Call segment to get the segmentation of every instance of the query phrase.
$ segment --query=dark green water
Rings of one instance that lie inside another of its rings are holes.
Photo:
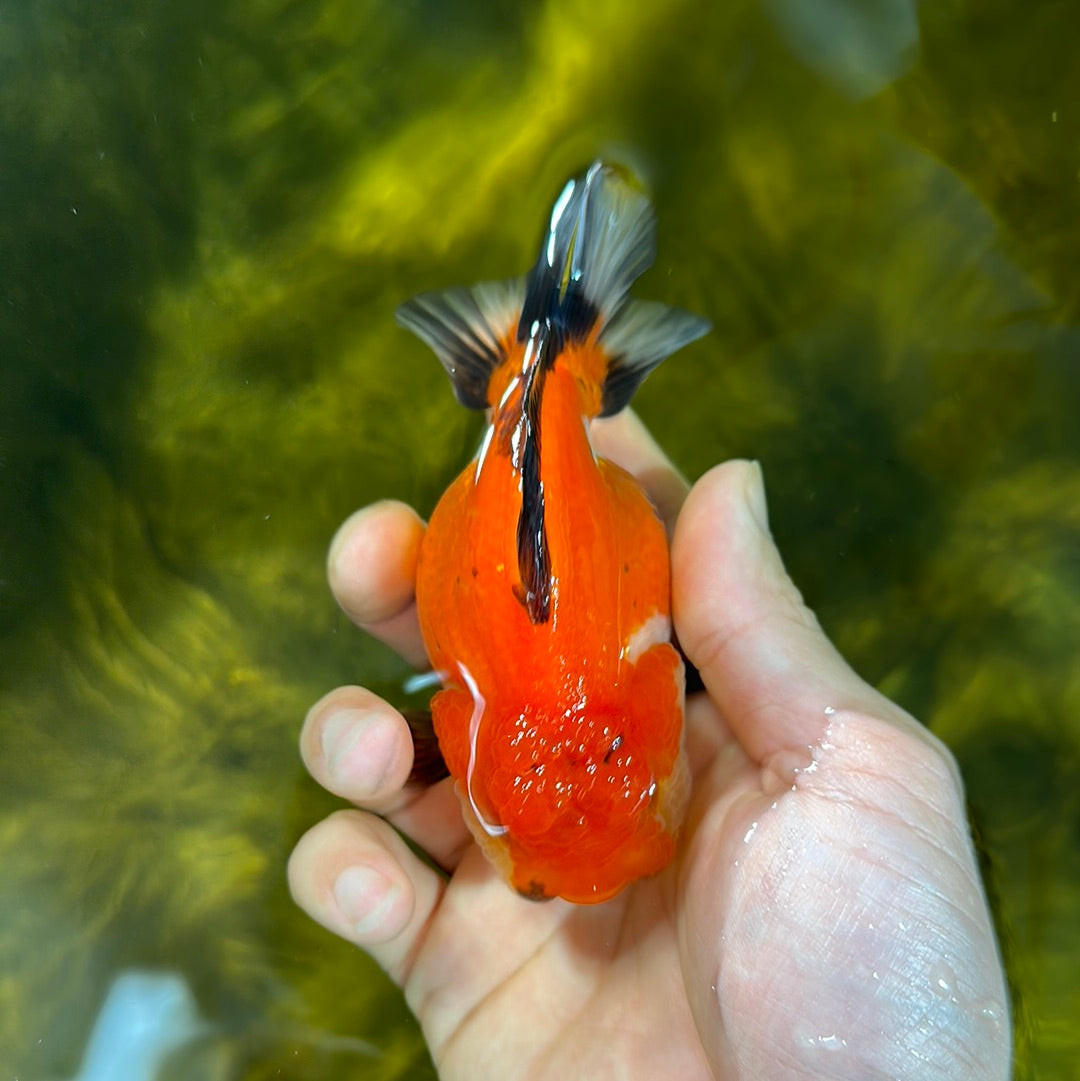
[[[763,461],[776,535],[797,583],[854,666],[948,741],[964,771],[1016,999],[1018,1077],[1080,1078],[1080,433],[1080,75],[1075,4],[994,0],[683,3],[403,3],[6,0],[0,21],[0,1077],[70,1077],[112,975],[132,965],[180,970],[216,1030],[175,1077],[428,1078],[432,1070],[402,1001],[377,969],[294,910],[284,887],[284,859],[298,835],[333,804],[303,776],[294,745],[305,706],[330,686],[355,680],[395,698],[405,669],[336,614],[322,580],[325,544],[349,510],[388,495],[428,509],[471,451],[476,423],[455,405],[435,360],[391,322],[395,303],[421,289],[515,274],[529,265],[547,207],[563,181],[599,153],[624,158],[649,179],[660,215],[660,257],[641,292],[710,316],[714,334],[657,371],[636,406],[690,476],[733,454]]]

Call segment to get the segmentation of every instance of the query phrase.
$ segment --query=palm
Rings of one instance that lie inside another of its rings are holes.
[[[680,896],[688,876],[679,860],[657,877],[636,883],[612,901],[598,906],[579,906],[560,901],[536,904],[510,893],[474,845],[469,847],[452,877],[404,982],[405,994],[421,1022],[442,1077],[475,1079],[497,1032],[500,1055],[510,1053],[520,1076],[535,1079],[586,1076],[714,1078],[698,1036],[685,985],[682,943],[694,937],[695,929],[684,925],[686,907]],[[701,831],[721,837],[730,831],[732,819],[698,798],[692,806],[683,848]],[[710,904],[705,879],[690,875],[691,888],[703,893],[694,907]],[[751,787],[749,774],[736,786],[726,785],[724,803]],[[702,695],[692,710],[711,709]],[[702,762],[698,766],[708,773],[715,763]],[[714,842],[706,839],[700,850],[712,849]]]
[[[793,771],[782,762],[812,761],[784,751],[762,766],[751,762],[737,745],[718,741],[696,761],[695,792],[676,864],[655,878],[637,883],[610,903],[592,908],[556,902],[539,906],[510,894],[474,847],[464,855],[418,948],[404,985],[443,1077],[620,1078],[809,1078],[822,1076],[842,1050],[850,1055],[859,1077],[873,1077],[895,1058],[897,1068],[913,1049],[896,1047],[893,1034],[907,1025],[914,971],[896,962],[908,937],[924,922],[935,935],[947,929],[932,908],[900,903],[898,895],[916,874],[934,874],[957,897],[974,897],[959,827],[956,850],[943,853],[936,837],[940,809],[893,790],[886,765],[911,755],[930,776],[935,770],[935,748],[904,731],[894,740],[884,731],[880,755],[865,756],[865,738],[883,723],[855,713],[839,719],[814,754],[817,768]],[[939,984],[922,1024],[956,1032],[971,1020]],[[716,730],[714,706],[703,695],[688,711],[698,733]],[[959,979],[950,963],[925,961],[924,983]],[[971,1035],[986,1050],[997,1026],[984,1015]],[[846,758],[860,756],[864,770],[848,772]],[[883,849],[896,842],[893,865],[882,862]],[[789,1046],[788,1062],[776,1065],[776,1048]]]
[[[689,1079],[711,1077],[700,1049],[680,976],[671,873],[630,888],[615,900],[597,908],[575,907],[559,900],[538,906],[512,895],[473,848],[451,881],[405,986],[406,997],[419,1018],[442,1078],[527,1077],[531,1079],[614,1076],[662,1077],[661,1064],[685,1060],[677,1075]],[[495,1053],[513,1072],[491,1060]]]

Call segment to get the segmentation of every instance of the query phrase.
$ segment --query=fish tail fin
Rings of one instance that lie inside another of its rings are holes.
[[[394,315],[398,324],[414,333],[433,349],[451,381],[456,397],[466,407],[483,411],[489,404],[488,389],[492,373],[506,361],[524,298],[524,279],[517,278],[505,281],[481,283],[471,287],[456,287],[441,291],[423,293],[400,305]]]
[[[629,402],[640,383],[665,357],[707,333],[711,325],[704,318],[655,302],[643,302],[628,298],[631,285],[654,262],[656,251],[656,217],[648,198],[621,169],[597,162],[580,178],[569,181],[554,206],[548,231],[539,259],[528,277],[517,330],[518,341],[528,340],[537,326],[547,322],[558,332],[557,350],[594,338],[606,358],[606,370],[601,391],[600,416],[616,414]]]
[[[628,404],[643,381],[666,357],[708,333],[712,326],[708,320],[662,303],[632,299],[626,302],[601,331],[598,342],[607,358],[607,370],[602,390],[601,416],[610,416],[619,412]]]
[[[628,289],[656,258],[655,215],[648,197],[617,167],[597,162],[581,177],[569,181],[555,203],[540,256],[527,277],[421,294],[398,307],[395,320],[432,347],[450,378],[459,402],[478,411],[494,404],[489,393],[493,373],[504,364],[514,346],[543,338],[548,363],[567,348],[593,340],[606,361],[597,412],[605,416],[619,412],[631,399],[638,386],[665,357],[710,331],[709,321],[661,303],[631,300]]]

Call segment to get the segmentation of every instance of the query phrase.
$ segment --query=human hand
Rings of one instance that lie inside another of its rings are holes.
[[[1004,978],[966,824],[961,782],[950,752],[916,721],[857,677],[827,640],[788,577],[769,534],[759,468],[731,461],[710,471],[689,491],[632,413],[594,424],[596,449],[635,473],[673,529],[673,621],[681,645],[707,688],[687,700],[686,735],[694,788],[675,863],[597,907],[525,900],[508,888],[471,841],[449,780],[424,789],[407,784],[414,750],[406,720],[390,705],[360,687],[340,687],[314,705],[304,723],[300,751],[315,780],[360,809],[337,812],[303,836],[289,863],[290,886],[298,903],[326,928],[369,951],[403,990],[445,1079],[655,1078],[785,1081],[812,1079],[995,1081],[1009,1076],[1010,1030]],[[380,503],[356,513],[339,531],[328,558],[331,586],[340,605],[357,623],[421,667],[425,662],[413,600],[416,560],[424,525],[402,504]],[[450,874],[448,879],[417,859],[395,830],[411,838]]]

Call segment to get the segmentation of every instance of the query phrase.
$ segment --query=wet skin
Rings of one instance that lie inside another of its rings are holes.
[[[674,629],[707,688],[687,701],[687,733],[694,790],[675,860],[663,873],[636,883],[607,903],[585,908],[558,900],[536,905],[510,891],[472,842],[449,782],[422,789],[406,786],[413,753],[408,727],[396,710],[361,687],[340,687],[315,704],[304,723],[300,749],[314,779],[359,808],[337,813],[305,834],[289,862],[290,884],[297,902],[318,922],[368,951],[404,990],[443,1078],[512,1078],[848,1079],[1004,1079],[1009,1075],[1010,1033],[1004,978],[966,824],[961,783],[951,754],[917,722],[858,678],[829,643],[786,574],[768,531],[760,470],[734,461],[711,470],[690,491],[631,413],[595,426],[596,447],[638,478],[673,529],[672,576]],[[424,524],[404,505],[382,502],[346,521],[330,548],[329,571],[333,593],[349,617],[420,667],[425,663],[413,601],[416,559]],[[449,872],[441,876],[414,856],[394,830],[407,834]]]

